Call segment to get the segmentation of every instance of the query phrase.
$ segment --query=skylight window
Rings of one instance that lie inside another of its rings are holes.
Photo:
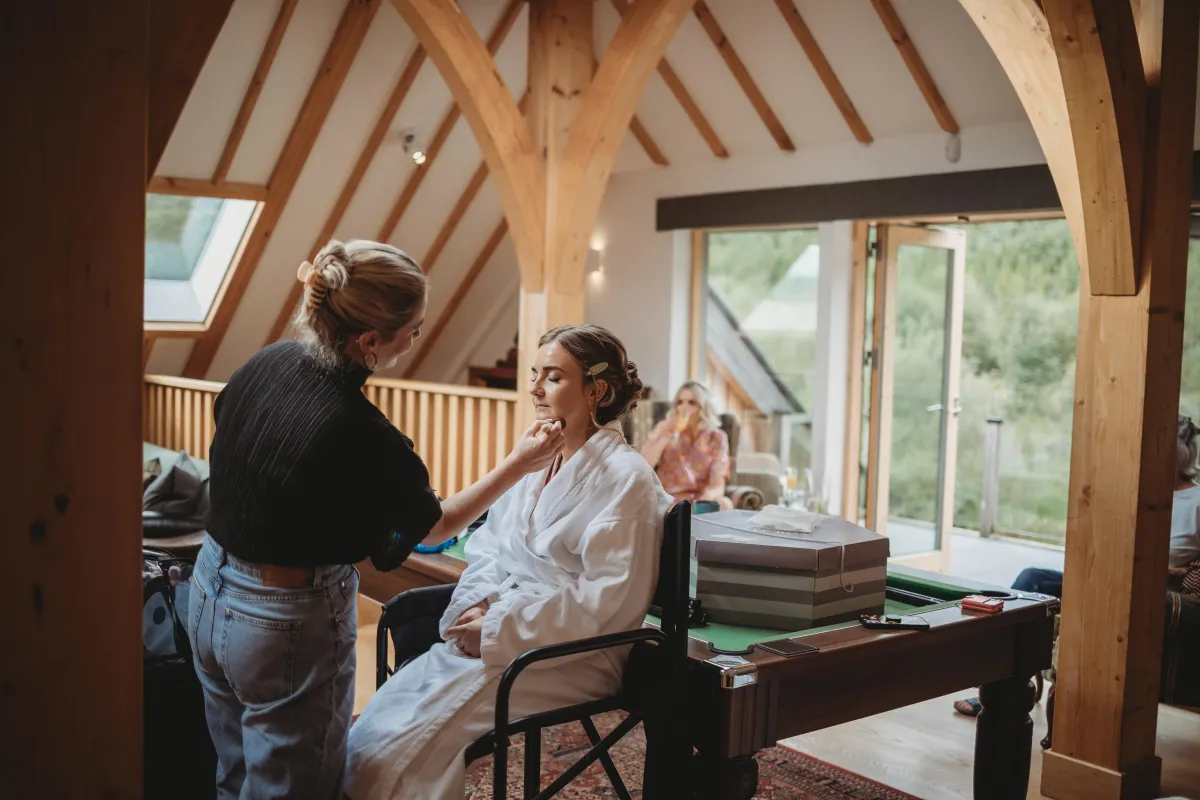
[[[146,199],[145,282],[144,319],[149,322],[201,323],[206,320],[219,289],[253,217],[258,203],[251,200],[148,194]]]

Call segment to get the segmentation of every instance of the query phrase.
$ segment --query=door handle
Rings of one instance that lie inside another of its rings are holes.
[[[936,412],[944,410],[944,405],[940,403],[926,406],[926,412]],[[950,409],[950,413],[954,415],[958,415],[962,409],[961,405],[956,404]]]

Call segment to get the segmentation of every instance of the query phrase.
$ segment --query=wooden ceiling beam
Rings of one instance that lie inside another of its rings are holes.
[[[559,170],[557,185],[556,232],[547,259],[555,265],[555,290],[560,293],[576,292],[582,283],[590,239],[608,181],[615,163],[623,133],[629,126],[646,86],[685,16],[696,0],[641,0],[622,20],[584,96],[581,109],[573,123]]]
[[[212,178],[213,182],[219,184],[225,182],[231,165],[246,129],[298,2],[298,0],[282,0],[274,22],[232,127]]]
[[[393,123],[399,108],[405,99],[426,59],[425,49],[418,44],[405,65],[376,122],[356,162],[344,184],[335,203],[309,251],[311,260],[334,235],[360,185]],[[279,340],[283,335],[300,301],[303,291],[303,284],[296,282],[290,284],[288,294],[273,323],[266,344]]]
[[[646,154],[655,165],[662,166],[669,166],[669,161],[663,152],[639,118],[635,114],[630,121],[630,130]]]
[[[451,90],[458,106],[469,124],[495,182],[513,238],[524,281],[540,282],[545,222],[545,167],[529,128],[514,99],[496,68],[494,60],[468,18],[452,0],[393,0],[394,4],[423,45]]]
[[[666,58],[660,61],[657,68],[660,75],[714,155],[719,158],[729,158],[729,153],[717,134]],[[622,18],[629,10],[629,0],[610,0],[613,6]]]
[[[923,60],[911,39],[890,0],[871,0],[876,12],[896,47],[941,128],[948,133],[955,134],[959,132],[958,124],[937,87]]]
[[[452,100],[451,105],[426,147],[426,160],[412,171],[399,196],[380,227],[377,239],[385,242],[390,239],[404,214],[432,167],[445,143],[462,113],[460,105]],[[522,10],[523,0],[509,0],[487,42],[487,51],[493,58],[500,49]]]
[[[647,156],[653,163],[659,166],[668,166],[669,162],[661,149],[635,113],[630,122],[629,129]],[[598,61],[593,57],[593,75],[599,65]]]
[[[741,88],[780,149],[786,152],[794,152],[796,148],[785,129],[722,29],[705,0],[696,0],[693,7],[693,12],[710,38]]]
[[[483,270],[487,265],[499,244],[507,233],[508,228],[506,220],[502,220],[490,236],[466,273],[459,282],[453,294],[424,339],[424,344],[405,367],[403,377],[408,380],[413,377],[440,337]]]
[[[864,144],[871,144],[873,138],[854,105],[795,4],[794,0],[775,0],[777,6],[795,37],[857,141]]]
[[[184,371],[184,377],[204,378],[281,217],[307,159],[383,0],[349,0],[303,104],[293,125],[269,180],[267,196],[243,243],[242,255],[232,263],[210,311],[207,333],[196,342]]]
[[[422,270],[428,275],[471,204],[486,181],[488,174],[486,162],[482,162],[472,176],[463,192],[443,224],[421,263]]]
[[[146,140],[147,152],[146,181],[156,173],[159,163],[197,78],[228,16],[234,0],[153,0],[150,4],[149,39],[149,92]]]
[[[488,174],[486,162],[481,162],[449,215],[441,227],[421,264],[423,270],[428,275],[454,232],[485,182]],[[518,106],[524,113],[529,95],[527,91]]]
[[[1098,261],[1087,274],[1089,291],[1101,295],[1133,295],[1137,291],[1140,250],[1143,163],[1146,111],[1146,79],[1142,66],[1134,13],[1130,3],[1111,0],[1045,0],[1043,5],[1059,67],[1075,149],[1088,253],[1112,253],[1102,262],[1109,268],[1102,270]]]
[[[267,200],[268,187],[255,184],[228,182],[215,182],[196,179],[159,176],[153,176],[147,186],[147,193],[189,196],[261,201]]]

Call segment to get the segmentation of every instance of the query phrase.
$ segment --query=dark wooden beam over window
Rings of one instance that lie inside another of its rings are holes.
[[[1061,210],[1061,205],[1048,167],[1044,165],[1027,166],[816,185],[772,188],[658,199],[656,229],[660,231],[700,228],[773,226],[847,219],[896,219],[1032,212]],[[1200,152],[1193,156],[1192,202],[1200,204]]]

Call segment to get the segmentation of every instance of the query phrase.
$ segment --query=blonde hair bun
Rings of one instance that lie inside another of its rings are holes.
[[[412,320],[424,301],[427,287],[423,271],[406,253],[386,243],[363,240],[340,241],[333,238],[319,251],[312,264],[305,262],[298,270],[298,278],[305,284],[304,295],[296,320],[296,326],[302,338],[321,360],[332,364],[342,361],[347,340],[366,331],[376,330],[389,339]]]

